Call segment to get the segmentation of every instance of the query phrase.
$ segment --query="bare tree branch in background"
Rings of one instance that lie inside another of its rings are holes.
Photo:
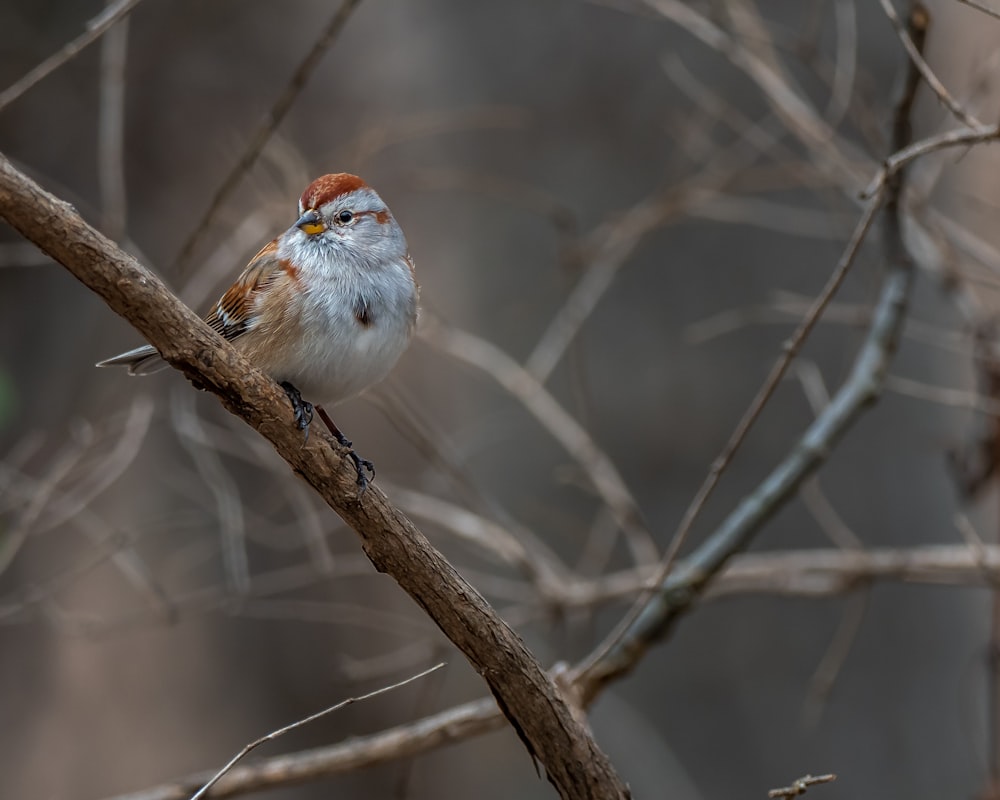
[[[124,19],[142,0],[119,0],[108,5],[101,14],[97,15],[87,23],[85,32],[33,69],[22,78],[0,94],[0,110],[2,110],[55,70],[74,58],[82,50],[99,39],[118,22]]]
[[[245,149],[220,184],[203,216],[181,247],[175,261],[174,270],[180,279],[186,278],[196,249],[202,238],[214,222],[217,215],[260,155],[269,140],[282,122],[328,50],[345,26],[352,13],[360,4],[362,0],[344,0],[321,32],[313,46],[299,65],[286,87],[271,108],[248,138]]]
[[[7,163],[0,159],[0,215],[104,298],[199,388],[208,389],[259,433],[201,418],[188,393],[172,398],[168,426],[194,464],[178,493],[190,492],[214,532],[188,560],[221,555],[226,584],[167,591],[135,550],[136,536],[82,507],[130,464],[151,423],[138,403],[96,478],[76,479],[90,457],[90,442],[72,441],[31,472],[15,454],[0,463],[0,510],[15,521],[0,543],[0,574],[12,564],[32,534],[63,522],[94,542],[88,559],[0,599],[0,624],[43,619],[74,635],[94,636],[208,614],[361,626],[396,636],[390,647],[361,657],[338,653],[344,675],[372,678],[426,662],[441,644],[431,626],[351,603],[294,596],[327,580],[371,573],[364,559],[331,551],[329,513],[301,483],[290,483],[288,465],[358,532],[372,564],[393,576],[472,662],[494,695],[439,711],[411,710],[413,721],[333,745],[237,765],[218,781],[203,772],[126,795],[118,800],[182,800],[202,787],[208,797],[236,796],[408,758],[503,727],[506,716],[563,796],[626,796],[628,790],[586,729],[585,713],[600,693],[625,676],[697,606],[725,597],[842,598],[839,621],[807,689],[805,714],[818,720],[867,615],[872,584],[895,583],[995,588],[1000,581],[1000,546],[987,543],[963,515],[957,524],[964,544],[869,548],[814,478],[842,439],[885,390],[986,415],[990,430],[965,477],[969,493],[995,475],[996,385],[974,391],[887,373],[903,338],[964,358],[994,341],[991,312],[978,289],[1000,287],[1000,251],[927,202],[948,156],[1000,139],[1000,125],[980,123],[968,109],[981,107],[941,79],[922,55],[929,19],[918,3],[901,22],[890,0],[874,12],[908,72],[887,145],[871,131],[886,121],[859,101],[866,77],[859,61],[859,10],[848,0],[833,3],[832,32],[816,17],[805,36],[765,17],[753,1],[734,0],[711,10],[671,0],[623,0],[611,6],[675,25],[758,90],[765,106],[748,113],[673,53],[661,59],[662,72],[693,106],[692,120],[669,121],[682,174],[592,226],[555,192],[513,176],[449,168],[411,170],[423,188],[465,191],[531,212],[556,235],[557,263],[576,280],[529,339],[525,357],[437,314],[424,316],[421,337],[430,347],[489,376],[503,397],[569,456],[572,486],[586,492],[588,511],[566,528],[568,545],[550,540],[543,514],[524,524],[475,484],[447,433],[440,436],[404,400],[385,404],[430,467],[426,482],[390,484],[381,479],[361,501],[354,495],[353,470],[326,436],[300,440],[281,392],[237,356],[152,277]],[[716,314],[686,327],[689,345],[767,324],[796,325],[668,540],[669,530],[644,520],[644,493],[604,432],[574,417],[560,397],[556,374],[636,257],[656,234],[689,219],[710,220],[813,241],[848,241],[817,297],[787,293]],[[700,540],[693,535],[711,494],[780,386],[787,384],[812,413],[770,472],[739,487],[744,496]],[[184,273],[221,206],[246,176],[359,1],[345,0],[253,135],[177,258]],[[120,24],[103,43],[109,67],[101,79],[100,177],[105,231],[119,237],[125,230],[122,129],[125,27]],[[422,111],[363,126],[344,150],[361,162],[413,138],[466,130],[523,128],[527,115],[505,105],[458,111]],[[109,560],[145,602],[142,608],[95,615],[56,603],[56,593]],[[796,496],[835,548],[741,553]],[[967,325],[959,331],[907,318],[917,269],[939,278]],[[187,284],[192,296],[200,296],[274,214],[269,205],[242,217],[205,271]],[[801,360],[802,347],[821,323],[834,323],[857,340],[847,369]],[[567,637],[551,650],[575,663],[559,663],[547,673],[508,626],[539,621]],[[833,302],[862,252],[879,252],[878,284],[868,302]],[[913,103],[922,84],[961,126],[913,138]],[[261,530],[281,547],[305,549],[304,561],[267,570],[250,559],[250,531]],[[225,458],[260,471],[277,500],[262,510],[229,474]],[[463,579],[401,514],[406,512],[471,562]],[[770,794],[790,798],[835,776],[806,776]],[[596,647],[598,611],[625,615]],[[992,731],[990,768],[996,780],[1000,739]],[[821,55],[808,51],[827,32],[837,38]],[[112,3],[101,19],[126,13],[134,3]],[[0,109],[32,84],[0,94]],[[278,504],[291,511],[281,523],[267,518]],[[714,125],[731,137],[721,145],[710,135]],[[799,203],[803,189],[821,202]],[[478,591],[501,609],[495,615]]]
[[[396,683],[356,697],[348,698],[308,717],[281,728],[255,740],[246,746],[196,792],[191,796],[191,800],[197,800],[208,792],[247,755],[258,747],[304,725],[312,722],[354,703],[366,700],[401,687],[420,679],[434,672],[443,667],[445,663],[439,663],[434,666]]]
[[[125,98],[128,32],[128,18],[123,18],[118,24],[110,28],[104,36],[101,47],[101,65],[97,159],[102,211],[102,226],[106,236],[118,242],[125,236],[127,205],[124,159],[125,153]]]

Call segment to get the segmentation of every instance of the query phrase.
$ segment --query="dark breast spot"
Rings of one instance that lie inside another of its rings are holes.
[[[374,317],[371,309],[365,297],[359,294],[355,299],[353,308],[355,319],[364,327],[368,327],[374,322]]]

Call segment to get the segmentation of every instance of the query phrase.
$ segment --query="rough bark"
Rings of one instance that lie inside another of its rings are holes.
[[[486,681],[503,712],[561,795],[566,798],[626,798],[630,792],[584,726],[575,718],[555,685],[519,638],[399,510],[394,508],[375,484],[359,500],[353,466],[343,450],[314,426],[307,442],[296,428],[286,395],[273,381],[252,366],[167,289],[161,281],[88,224],[70,206],[45,192],[0,154],[0,216],[69,271],[137,329],[161,354],[196,386],[216,394],[224,406],[268,439],[280,456],[357,532],[367,555],[377,569],[390,575],[428,614]]]

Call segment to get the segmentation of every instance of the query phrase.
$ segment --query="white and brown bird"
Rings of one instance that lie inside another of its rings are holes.
[[[366,469],[374,475],[372,463],[359,457],[323,408],[352,397],[385,377],[411,341],[416,322],[419,289],[404,234],[381,197],[357,176],[343,173],[318,177],[301,195],[296,223],[261,249],[206,316],[206,322],[285,389],[293,405],[299,426],[307,432],[314,406],[339,442],[349,448],[362,488],[367,484]],[[99,367],[125,365],[131,375],[147,375],[166,366],[154,347],[146,345],[97,363]]]

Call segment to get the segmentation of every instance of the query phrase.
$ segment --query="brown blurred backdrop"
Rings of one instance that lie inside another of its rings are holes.
[[[525,361],[595,254],[595,237],[648,198],[690,185],[628,256],[546,385],[618,465],[662,551],[688,502],[791,331],[798,307],[820,289],[837,260],[858,213],[848,187],[822,174],[741,70],[683,29],[631,4],[364,0],[183,272],[174,267],[179,250],[247,141],[337,6],[326,2],[143,1],[128,20],[124,92],[125,245],[202,310],[262,244],[292,222],[297,196],[313,176],[332,171],[359,172],[388,201],[409,239],[429,312]],[[265,754],[294,751],[380,730],[482,695],[485,687],[395,585],[366,566],[354,535],[293,480],[269,450],[172,370],[141,381],[91,365],[140,341],[100,300],[6,229],[0,230],[0,458],[0,606],[0,794],[5,798],[102,798],[222,764],[251,739],[350,695],[374,689],[444,658],[449,667],[426,681],[348,709],[269,746]],[[707,603],[595,705],[594,732],[638,797],[758,797],[806,772],[838,772],[838,783],[812,790],[821,797],[969,797],[988,784],[989,592],[978,587],[883,584],[813,600],[755,593]],[[585,575],[614,571],[632,563],[580,466],[490,377],[418,340],[384,388],[338,409],[337,418],[389,490],[419,492],[529,530]],[[819,475],[822,492],[846,527],[868,548],[963,543],[953,515],[965,508],[985,540],[996,540],[990,492],[970,506],[960,496],[946,453],[972,449],[984,423],[970,411],[891,390],[848,436]],[[782,65],[871,170],[885,154],[893,87],[906,61],[890,25],[874,3],[759,2]],[[0,112],[0,150],[97,225],[112,226],[99,162],[102,44],[93,45]],[[552,797],[509,729],[417,757],[261,797]],[[693,533],[696,543],[765,475],[814,416],[803,389],[842,382],[863,330],[830,317],[808,343],[802,372],[784,382]],[[967,295],[943,289],[940,274],[921,273],[906,338],[891,373],[928,386],[975,389],[970,326],[992,318],[991,282],[967,283]],[[518,629],[544,664],[583,657],[626,606],[562,612],[515,588],[523,577],[418,516],[418,524]],[[991,66],[999,23],[954,2],[937,3],[927,56],[957,97],[995,118]],[[0,5],[0,88],[9,85],[80,32],[102,3],[10,0]],[[941,160],[928,202],[986,243],[995,243],[995,160],[978,151]],[[757,538],[758,551],[836,546],[805,502],[793,501]],[[837,302],[864,307],[874,299],[882,268],[877,240],[867,247]],[[855,32],[856,74],[838,111],[830,78],[847,30]],[[954,123],[926,93],[919,98],[918,136]],[[240,541],[251,577],[246,595],[224,547]],[[820,667],[834,640],[849,643],[831,686]],[[749,120],[773,144],[745,146]],[[725,25],[724,3],[696,6]]]

